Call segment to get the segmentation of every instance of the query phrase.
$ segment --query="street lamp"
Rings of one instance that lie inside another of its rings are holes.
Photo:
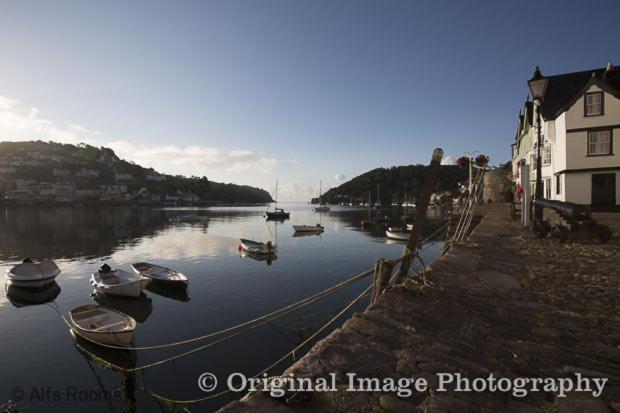
[[[469,163],[468,168],[469,168],[468,189],[469,193],[471,194],[472,190],[472,173],[473,157],[476,153],[480,154],[482,152],[475,150],[477,151],[470,152],[468,151],[464,152],[464,155],[467,155],[469,159]]]
[[[542,75],[538,66],[537,66],[533,76],[528,82],[529,87],[536,106],[537,126],[537,155],[536,176],[535,199],[541,199],[543,194],[542,181],[542,171],[541,148],[543,144],[542,140],[541,131],[542,126],[541,119],[541,107],[546,89],[548,84],[548,79]],[[535,204],[535,220],[538,225],[540,230],[542,230],[543,215],[542,206]]]

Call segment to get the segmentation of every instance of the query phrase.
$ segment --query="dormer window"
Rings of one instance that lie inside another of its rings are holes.
[[[603,92],[595,92],[591,93],[585,93],[585,116],[599,116],[604,114],[603,111],[604,105],[603,96]]]

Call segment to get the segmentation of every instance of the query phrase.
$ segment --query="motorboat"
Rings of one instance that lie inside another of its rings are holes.
[[[151,279],[137,274],[133,274],[127,271],[116,269],[112,269],[105,263],[99,270],[91,276],[91,282],[97,292],[120,296],[139,297],[143,290],[151,281]]]
[[[136,325],[136,321],[131,317],[118,311],[103,307],[99,305],[85,305],[70,310],[70,322],[72,330],[78,335],[92,342],[109,345],[126,347],[130,345],[134,336]]]
[[[410,236],[409,232],[405,231],[404,232],[402,228],[393,227],[389,227],[386,231],[386,236],[391,239],[402,241],[408,241]]]
[[[309,232],[313,233],[322,232],[324,231],[324,227],[319,224],[314,225],[316,226],[308,225],[293,225],[295,232]]]
[[[19,287],[34,288],[43,287],[54,282],[55,279],[61,272],[60,268],[51,260],[45,260],[36,262],[29,258],[25,258],[23,262],[7,270],[7,275],[8,283]]]
[[[166,267],[144,262],[141,262],[130,265],[135,273],[150,279],[155,283],[168,284],[182,284],[186,285],[189,283],[187,277],[183,274],[175,270]]]
[[[242,248],[245,252],[253,254],[275,254],[275,247],[270,240],[266,243],[245,239],[240,239]]]

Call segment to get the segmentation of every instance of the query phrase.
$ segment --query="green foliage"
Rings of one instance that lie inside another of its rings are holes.
[[[112,149],[102,147],[100,148],[85,144],[75,145],[38,141],[28,142],[0,142],[0,161],[36,160],[41,164],[37,165],[18,166],[18,171],[10,176],[11,179],[29,179],[39,182],[73,181],[81,189],[98,188],[102,185],[127,185],[130,192],[145,188],[151,192],[163,195],[176,193],[177,191],[190,192],[205,200],[216,202],[264,203],[272,201],[270,194],[264,190],[252,187],[210,182],[207,177],[190,177],[165,175],[162,181],[147,180],[147,175],[156,175],[157,171],[119,159]],[[98,178],[83,178],[75,177],[75,173],[83,169],[99,171]],[[115,181],[115,174],[131,174],[133,180],[121,182]],[[53,175],[54,169],[70,172],[69,177],[57,177]]]
[[[326,192],[323,196],[323,201],[336,202],[343,200],[349,200],[352,196],[355,202],[367,199],[370,190],[372,202],[376,201],[377,184],[380,188],[380,195],[382,204],[390,204],[394,198],[402,203],[406,199],[418,199],[428,170],[428,166],[418,165],[409,165],[387,168],[378,168],[365,173]],[[441,165],[435,192],[450,192],[456,196],[459,183],[467,181],[467,169],[449,165]]]

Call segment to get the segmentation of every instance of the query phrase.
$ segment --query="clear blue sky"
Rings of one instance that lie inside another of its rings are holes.
[[[3,1],[0,21],[0,136],[21,139],[41,137],[69,141],[82,140],[115,147],[122,155],[170,172],[206,174],[210,179],[255,185],[270,189],[279,176],[284,199],[304,199],[309,184],[315,192],[321,179],[332,187],[343,174],[348,179],[374,167],[428,162],[432,149],[438,145],[455,158],[467,149],[487,152],[494,163],[508,160],[518,111],[528,92],[526,82],[537,64],[546,75],[605,66],[608,61],[620,65],[620,1],[344,1],[340,0],[234,1],[23,1]]]

